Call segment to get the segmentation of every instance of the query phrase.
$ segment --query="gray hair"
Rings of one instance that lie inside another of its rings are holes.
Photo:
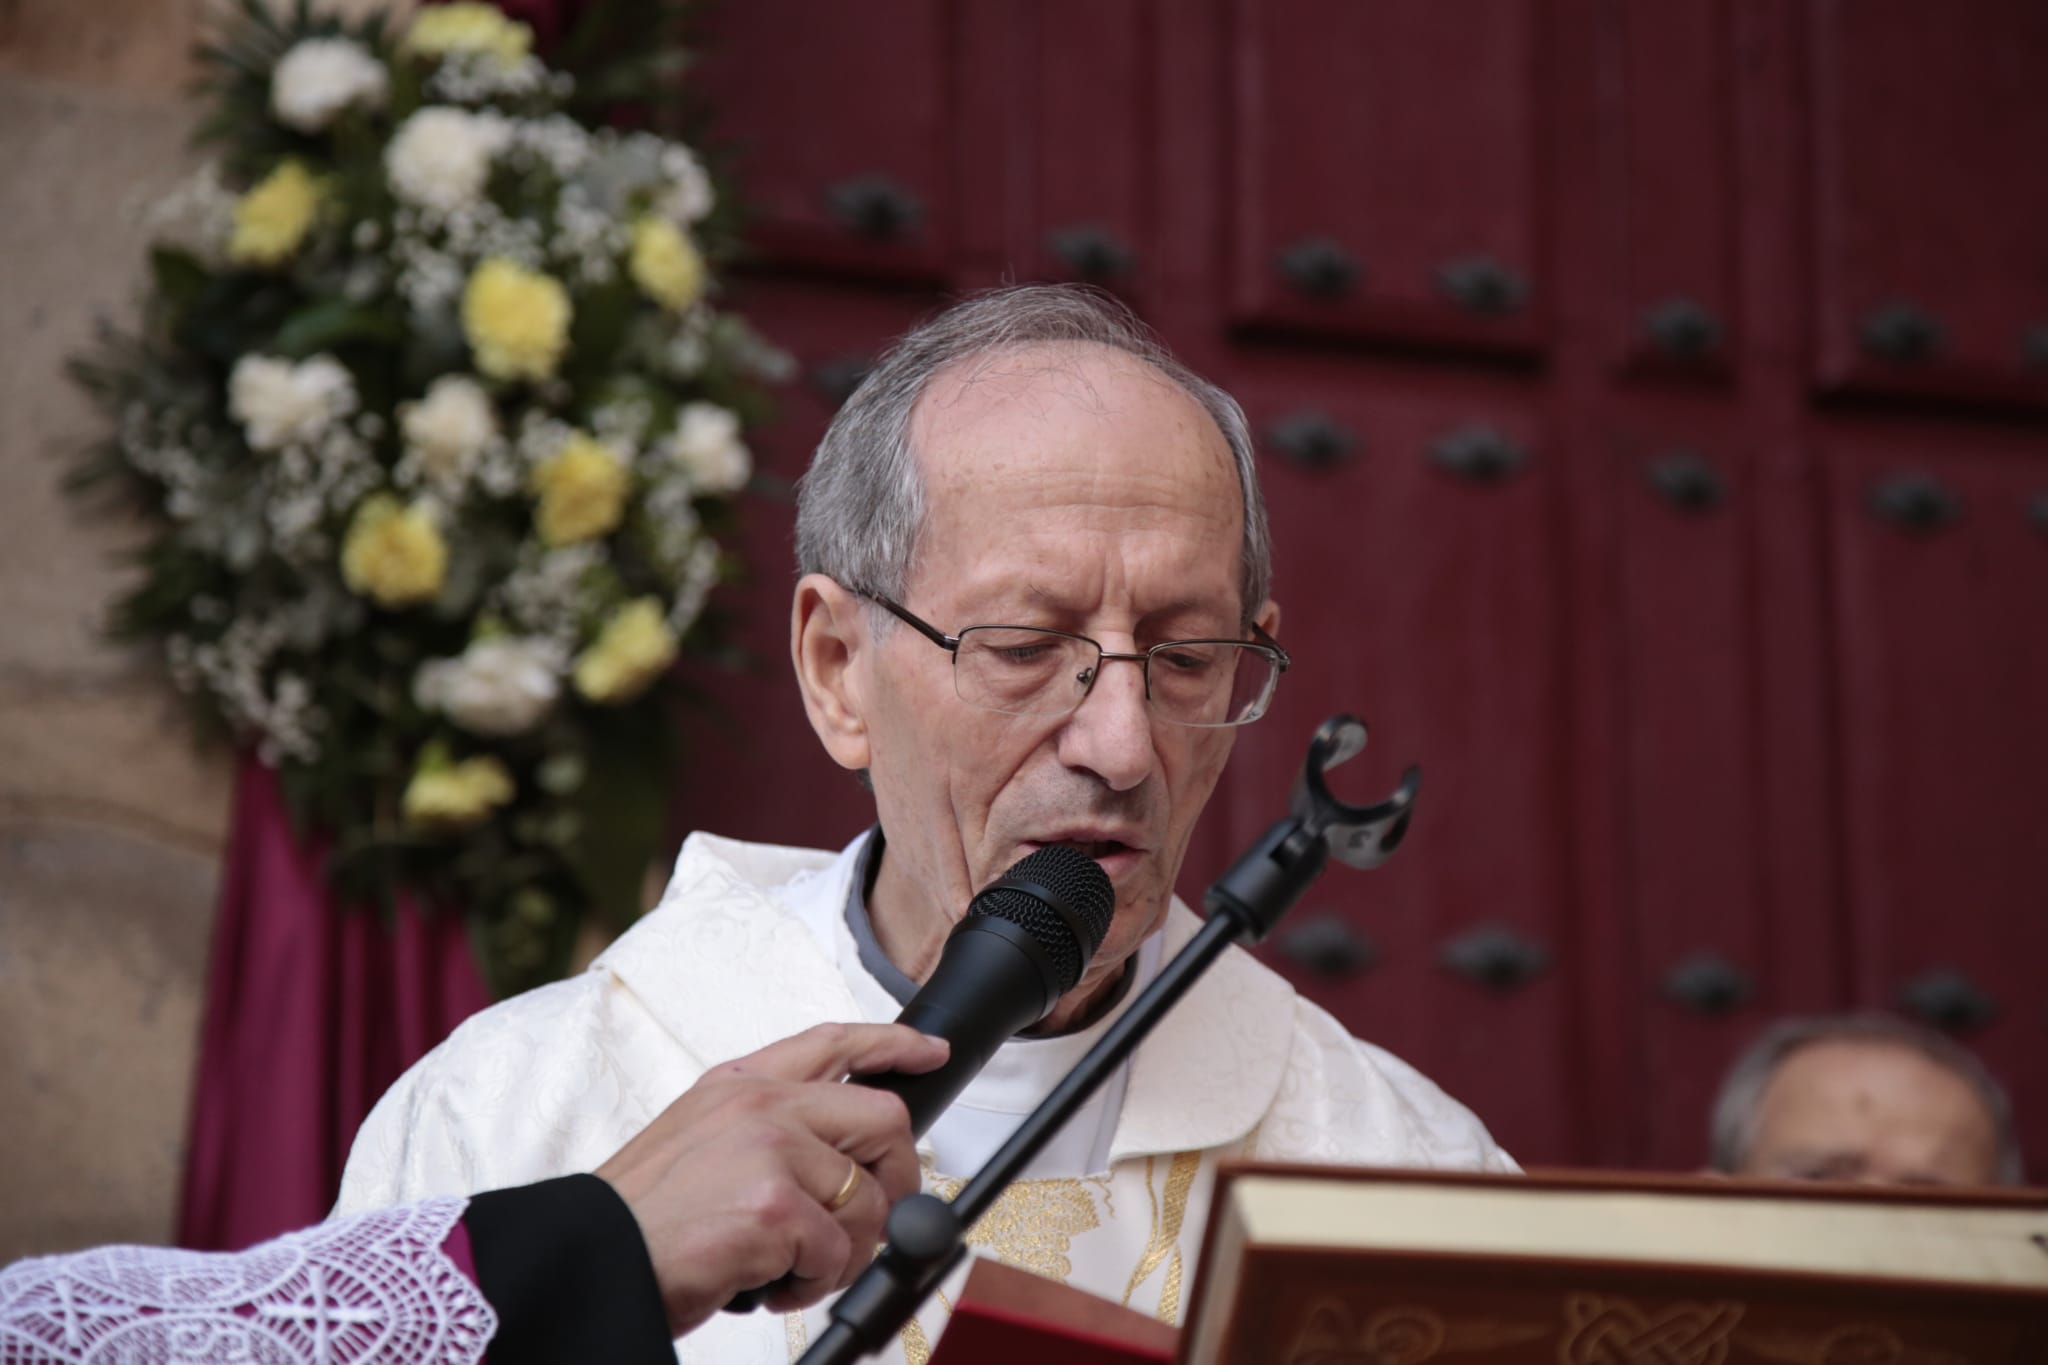
[[[1770,1026],[1731,1067],[1716,1098],[1711,1117],[1710,1162],[1715,1170],[1732,1173],[1742,1169],[1757,1138],[1764,1092],[1776,1070],[1791,1054],[1817,1043],[1845,1041],[1889,1044],[1915,1052],[1966,1082],[1977,1095],[1993,1123],[1997,1144],[1996,1182],[2004,1186],[2024,1183],[2022,1157],[2007,1093],[1977,1056],[1945,1035],[1888,1014],[1861,1014],[1787,1019]]]
[[[900,339],[876,364],[833,418],[798,489],[797,552],[799,573],[824,573],[851,587],[900,598],[911,574],[925,512],[924,488],[910,443],[912,410],[934,377],[951,366],[1006,349],[1072,342],[1094,343],[1132,355],[1162,373],[1208,413],[1230,447],[1242,494],[1241,615],[1246,623],[1270,595],[1271,544],[1247,420],[1235,399],[1179,362],[1125,304],[1081,286],[1035,284],[1000,288],[970,296],[928,319]]]

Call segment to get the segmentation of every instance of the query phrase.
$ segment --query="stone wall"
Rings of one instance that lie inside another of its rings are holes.
[[[89,409],[62,379],[61,362],[88,340],[96,317],[128,318],[141,283],[144,245],[136,210],[191,168],[188,51],[216,0],[0,0],[0,414],[0,787],[0,1153],[0,1259],[109,1241],[170,1240],[231,775],[227,754],[196,749],[184,714],[148,661],[104,644],[96,624],[121,579],[114,558],[134,533],[118,518],[83,519],[57,488],[65,449],[94,432]]]

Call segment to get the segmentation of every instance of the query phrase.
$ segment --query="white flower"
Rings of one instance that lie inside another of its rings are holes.
[[[389,80],[385,66],[355,42],[338,38],[310,38],[297,43],[277,62],[271,77],[271,106],[279,121],[300,132],[315,133],[325,129],[341,111],[351,106],[381,109],[388,98]]]
[[[414,113],[393,137],[385,152],[385,165],[393,189],[402,200],[446,214],[477,200],[486,186],[494,157],[511,142],[511,129],[502,117],[489,113],[475,113],[444,106],[429,106]]]
[[[482,386],[468,376],[450,375],[436,379],[423,399],[399,405],[399,415],[407,454],[415,458],[430,482],[450,496],[461,487],[478,457],[499,434],[497,419],[490,398]]]
[[[521,120],[513,131],[513,136],[522,151],[545,162],[557,176],[566,179],[578,175],[597,152],[601,139],[573,118],[557,113],[540,118]]]
[[[207,163],[146,209],[141,219],[152,243],[186,252],[205,265],[216,268],[225,262],[228,243],[232,239],[237,194],[226,186],[217,163]]]
[[[244,425],[246,442],[257,451],[275,451],[290,445],[318,441],[335,422],[356,410],[357,396],[351,375],[336,359],[323,353],[298,364],[279,358],[250,354],[239,359],[229,381],[229,404],[232,415]]]
[[[660,156],[661,170],[671,183],[659,202],[659,210],[685,229],[706,217],[714,206],[714,192],[708,175],[695,155],[688,148],[673,144],[664,148]]]
[[[460,657],[425,662],[415,676],[414,697],[421,706],[445,712],[460,727],[479,735],[505,737],[529,731],[545,717],[559,696],[566,654],[560,645],[548,639],[499,637],[472,642]]]
[[[496,97],[524,97],[543,91],[549,83],[548,70],[542,62],[530,54],[509,61],[496,54],[452,52],[445,56],[427,79],[425,93],[432,98],[459,104],[482,104]]]
[[[674,433],[666,441],[672,456],[685,471],[698,493],[721,496],[743,488],[750,477],[752,465],[749,449],[739,440],[740,421],[736,413],[711,403],[693,402],[682,407]]]

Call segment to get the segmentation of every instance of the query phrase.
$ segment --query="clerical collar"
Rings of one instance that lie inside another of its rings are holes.
[[[888,958],[881,948],[874,933],[867,907],[867,900],[879,869],[886,838],[877,824],[871,830],[861,857],[858,875],[850,878],[845,917],[846,923],[857,947],[860,962],[872,977],[900,1004],[907,1005],[915,994],[918,985]]]
[[[867,905],[882,859],[887,837],[877,824],[871,829],[861,856],[857,875],[850,879],[844,920],[857,948],[860,963],[881,987],[900,1004],[908,1005],[919,986],[888,958],[876,939]],[[1092,1013],[1094,1019],[1101,1019],[1118,1006],[1138,973],[1127,969],[1121,976],[1111,999],[1102,1003]]]

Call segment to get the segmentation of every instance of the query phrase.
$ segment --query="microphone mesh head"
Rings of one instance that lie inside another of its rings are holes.
[[[1114,913],[1115,895],[1108,876],[1096,862],[1075,848],[1050,844],[1026,856],[975,898],[969,913],[990,915],[1013,923],[1030,934],[1054,965],[1061,995],[1074,988],[1104,938]],[[1026,883],[1037,889],[1029,891],[1017,883]]]

